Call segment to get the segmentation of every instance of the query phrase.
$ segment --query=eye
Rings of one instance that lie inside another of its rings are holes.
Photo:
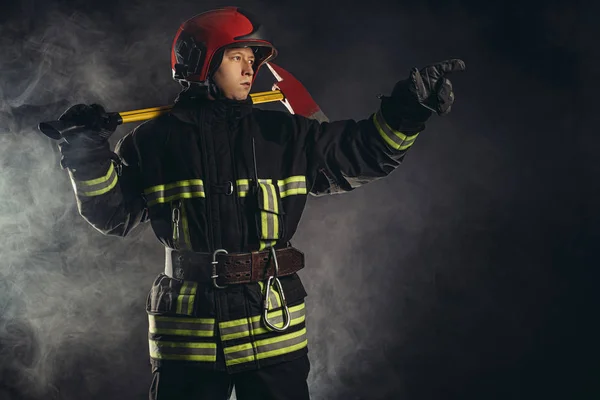
[[[233,56],[232,59],[236,60],[234,61],[239,61],[241,60],[241,56]]]
[[[249,60],[249,64],[252,65],[254,65],[255,61],[256,60]]]

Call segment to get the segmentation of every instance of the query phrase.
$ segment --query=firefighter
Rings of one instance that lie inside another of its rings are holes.
[[[450,60],[410,72],[409,78],[396,83],[390,97],[382,96],[380,109],[366,119],[322,123],[296,115],[253,108],[249,91],[261,66],[276,57],[277,51],[256,18],[240,8],[228,7],[199,14],[182,24],[173,42],[171,61],[173,76],[183,87],[171,111],[140,125],[121,139],[112,153],[108,139],[117,126],[100,105],[76,105],[67,110],[59,119],[85,126],[84,130],[60,143],[62,168],[67,169],[73,184],[79,212],[96,230],[108,235],[125,236],[147,220],[166,251],[166,265],[151,287],[146,304],[149,321],[149,348],[153,376],[149,399],[228,399],[235,385],[237,399],[309,399],[305,290],[296,272],[304,266],[304,254],[290,245],[308,196],[347,192],[391,173],[402,161],[432,113],[447,114],[454,100],[451,83],[444,75],[465,68],[461,60]]]

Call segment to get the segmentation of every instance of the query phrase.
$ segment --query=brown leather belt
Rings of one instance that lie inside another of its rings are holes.
[[[275,275],[275,266],[270,250],[258,252],[226,254],[222,253],[216,254],[216,282],[220,285],[240,284],[263,281]],[[178,279],[194,281],[201,283],[212,283],[213,254],[173,250],[166,247],[166,259],[165,274],[170,277]],[[291,275],[304,267],[304,254],[293,246],[275,250],[278,267],[278,276]]]

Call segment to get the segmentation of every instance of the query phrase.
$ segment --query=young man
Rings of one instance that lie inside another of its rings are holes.
[[[149,220],[155,233],[166,249],[166,270],[157,277],[148,296],[149,344],[154,377],[150,391],[150,399],[228,399],[235,384],[238,399],[309,399],[307,379],[309,370],[305,321],[305,291],[296,272],[304,266],[303,254],[289,245],[304,208],[308,193],[315,195],[348,191],[389,174],[399,165],[433,111],[442,114],[448,112],[454,99],[450,82],[444,77],[445,73],[465,68],[461,60],[449,61],[411,72],[409,79],[396,83],[391,97],[383,97],[380,110],[367,119],[321,123],[288,113],[253,109],[249,93],[259,67],[276,56],[276,50],[254,18],[239,8],[230,7],[203,13],[183,23],[175,38],[171,57],[174,76],[184,87],[171,112],[140,125],[121,140],[112,154],[107,139],[117,126],[103,121],[106,116],[101,106],[76,105],[60,117],[86,127],[61,145],[63,167],[70,171],[81,215],[101,233],[124,236],[142,222]]]

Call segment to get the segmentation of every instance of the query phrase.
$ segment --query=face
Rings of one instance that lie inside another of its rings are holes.
[[[249,94],[251,87],[254,72],[252,67],[255,61],[254,52],[249,48],[231,48],[225,50],[222,61],[220,66],[213,76],[215,84],[219,87],[226,98],[234,100],[245,100]]]

